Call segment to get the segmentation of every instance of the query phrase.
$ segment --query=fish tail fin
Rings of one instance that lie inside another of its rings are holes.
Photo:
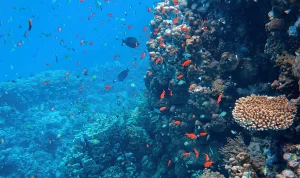
[[[123,38],[122,41],[122,46],[123,46],[125,42]]]

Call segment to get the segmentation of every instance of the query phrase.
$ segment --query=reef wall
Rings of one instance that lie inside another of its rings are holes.
[[[152,32],[147,43],[150,61],[150,67],[144,77],[150,110],[152,114],[150,120],[156,124],[144,124],[147,132],[159,145],[159,160],[156,165],[160,176],[173,177],[192,177],[196,175],[198,170],[208,166],[234,176],[265,177],[271,175],[275,176],[278,172],[284,169],[284,160],[278,165],[271,161],[266,164],[269,154],[263,154],[265,148],[277,153],[284,142],[296,142],[295,138],[299,135],[297,109],[299,105],[299,74],[298,70],[300,50],[300,2],[292,0],[273,0],[267,1],[255,0],[237,1],[205,0],[199,1],[174,0],[158,2],[154,10],[154,19],[149,22]],[[255,151],[239,151],[224,160],[224,153],[219,151],[221,144],[226,143],[226,137],[240,135],[247,141],[245,148],[252,146],[254,141],[249,140],[269,140],[265,147],[257,141]],[[267,95],[266,97],[247,97],[241,105],[236,107],[235,112],[231,115],[237,99],[251,95]],[[163,172],[159,171],[162,164],[168,165],[168,170]],[[251,158],[253,152],[261,154],[260,158]],[[226,166],[222,166],[225,160],[231,162]],[[246,128],[252,131],[245,131],[242,127]],[[280,139],[285,141],[278,144]],[[278,152],[278,157],[283,156]]]

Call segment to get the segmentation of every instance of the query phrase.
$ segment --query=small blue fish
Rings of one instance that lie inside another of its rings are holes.
[[[192,55],[188,53],[184,53],[183,55],[185,59],[192,57],[190,56]]]
[[[182,85],[186,83],[184,80],[180,80],[178,83],[178,85]]]
[[[237,133],[236,131],[232,130],[231,129],[231,133],[234,135],[238,134]]]
[[[269,157],[271,156],[271,151],[269,147],[268,149],[264,149],[263,154],[264,156]]]
[[[156,113],[160,114],[162,112],[160,110],[155,108],[154,111]]]
[[[222,117],[226,116],[227,113],[224,111],[220,113],[218,117]]]

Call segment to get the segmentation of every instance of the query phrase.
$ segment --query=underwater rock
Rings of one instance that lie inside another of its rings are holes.
[[[277,80],[274,81],[271,86],[277,90],[279,92],[283,94],[286,94],[288,98],[295,98],[299,96],[299,86],[298,86],[296,77],[298,77],[298,71],[299,67],[298,65],[299,61],[296,60],[298,60],[298,56],[296,57],[287,53],[288,52],[283,52],[282,55],[278,56],[276,60],[276,66],[280,66],[280,74]],[[299,77],[298,80],[299,82]]]
[[[237,67],[239,63],[239,61],[237,55],[227,52],[224,52],[221,57],[220,64],[220,68],[225,71],[228,72],[234,71]]]
[[[149,177],[151,175],[153,175],[155,170],[155,165],[152,160],[150,156],[146,155],[145,155],[141,161],[142,165],[142,170],[143,170],[141,178],[142,177],[144,176]]]
[[[241,84],[246,83],[248,84],[253,82],[258,74],[258,63],[254,60],[250,58],[242,58],[240,61],[240,63],[233,76],[233,77],[238,79]]]
[[[285,30],[286,26],[285,28],[285,23],[284,19],[279,19],[275,18],[273,19],[268,23],[265,25],[265,27],[267,30],[268,31],[272,31]]]

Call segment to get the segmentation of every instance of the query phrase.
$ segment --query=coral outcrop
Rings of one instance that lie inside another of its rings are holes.
[[[261,96],[257,96],[251,95],[252,96],[244,97],[240,98],[236,101],[235,106],[232,112],[234,119],[239,125],[249,130],[255,130],[259,131],[268,130],[283,130],[289,128],[293,123],[297,109],[294,105],[290,104],[286,97],[282,96],[276,97]]]

